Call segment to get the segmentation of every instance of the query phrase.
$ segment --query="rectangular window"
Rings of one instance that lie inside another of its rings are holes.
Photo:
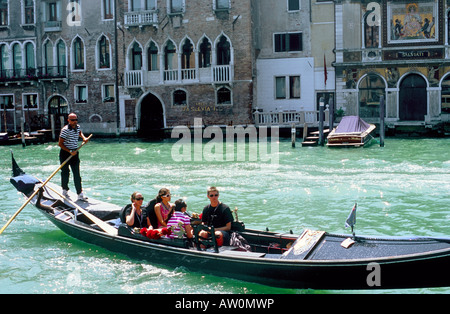
[[[113,0],[103,0],[103,19],[109,20],[114,18],[114,13]]]
[[[217,2],[215,3],[216,7],[216,10],[225,10],[230,8],[230,1],[228,0],[213,0]]]
[[[7,110],[11,110],[14,109],[14,96],[12,95],[0,95],[0,109],[4,110],[6,108]]]
[[[183,11],[183,1],[185,0],[169,0],[170,4],[170,13],[182,13]]]
[[[156,10],[156,0],[146,0],[146,10]]]
[[[34,0],[25,0],[24,3],[24,24],[33,24],[35,23],[34,18]]]
[[[51,21],[58,21],[57,16],[57,3],[55,2],[51,2],[49,3],[48,4],[48,14],[49,12],[48,19],[46,20]]]
[[[300,9],[300,0],[288,0],[288,11],[299,11]]]
[[[87,86],[81,85],[77,86],[75,86],[75,102],[78,103],[86,103],[87,101]]]
[[[285,99],[286,97],[286,79],[283,75],[283,77],[277,77],[275,78],[276,84],[276,99]]]
[[[300,99],[301,94],[300,91],[300,76],[279,76],[275,78],[275,99]]]
[[[281,34],[274,34],[274,44],[275,52],[297,52],[302,51],[302,33],[283,33]]]
[[[8,25],[8,0],[0,0],[0,26],[4,26]]]
[[[115,89],[113,84],[106,84],[104,85],[103,86],[103,91],[102,89],[103,95],[103,102],[114,102],[115,98],[114,99]]]
[[[25,109],[37,109],[38,107],[38,103],[37,98],[38,100],[38,95],[36,94],[23,94],[23,105]]]
[[[289,79],[289,85],[290,99],[299,99],[300,97],[300,76],[290,76]]]

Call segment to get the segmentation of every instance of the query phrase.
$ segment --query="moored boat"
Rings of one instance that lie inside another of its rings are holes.
[[[120,206],[89,198],[88,202],[68,202],[59,196],[60,188],[49,182],[31,201],[43,215],[64,232],[73,237],[115,252],[122,253],[134,258],[169,267],[183,267],[188,270],[287,288],[341,289],[404,288],[450,286],[450,279],[448,265],[450,261],[450,238],[410,237],[371,237],[330,234],[323,231],[306,230],[299,235],[247,229],[242,223],[236,222],[233,230],[244,239],[249,249],[238,246],[224,246],[217,249],[213,247],[204,250],[195,241],[191,242],[186,239],[151,239],[143,235],[138,231],[118,222]],[[29,196],[42,186],[41,181],[30,175],[16,171],[11,179],[11,183],[24,195]],[[104,230],[103,224],[94,223],[90,215],[113,227],[115,231]]]
[[[375,129],[377,127],[373,124],[369,124],[357,116],[344,116],[339,124],[336,128],[331,131],[327,138],[327,146],[332,147],[361,147],[369,145],[373,138],[371,134]]]

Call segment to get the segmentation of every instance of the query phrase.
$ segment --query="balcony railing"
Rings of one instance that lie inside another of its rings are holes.
[[[125,87],[132,87],[153,86],[161,84],[170,84],[197,83],[229,83],[233,81],[233,69],[232,65],[221,65],[219,66],[211,66],[211,69],[207,68],[196,69],[198,68],[184,69],[156,70],[156,71],[137,70],[125,71]]]
[[[21,69],[8,69],[0,71],[0,81],[3,82],[32,81],[34,80],[45,79],[62,79],[67,78],[67,66],[52,66],[50,67],[44,67]]]
[[[128,87],[139,87],[143,86],[143,71],[141,70],[134,70],[132,71],[126,71],[125,74],[125,85]]]
[[[157,25],[158,23],[158,16],[156,11],[137,11],[135,12],[126,12],[125,15],[125,25],[126,27],[133,26],[137,26],[141,27],[147,25]]]
[[[215,82],[230,82],[232,77],[232,69],[230,65],[220,65],[216,66],[212,66],[212,68],[213,74],[212,74],[214,83]]]
[[[61,31],[62,29],[62,21],[45,21],[44,24],[44,31],[47,32],[52,32]]]
[[[271,112],[258,112],[258,111],[254,113],[254,117],[255,125],[260,126],[280,126],[289,127],[293,124],[297,126],[302,126],[306,123],[313,126],[318,126],[319,120],[319,111],[293,111]],[[329,123],[329,109],[324,109],[324,122],[327,126]]]

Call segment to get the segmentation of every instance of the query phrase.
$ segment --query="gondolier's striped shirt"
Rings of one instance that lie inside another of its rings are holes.
[[[60,136],[60,137],[64,139],[64,146],[71,150],[76,150],[78,147],[78,140],[80,136],[81,129],[79,125],[77,125],[76,129],[75,129],[69,126],[71,125],[65,125],[61,131]]]

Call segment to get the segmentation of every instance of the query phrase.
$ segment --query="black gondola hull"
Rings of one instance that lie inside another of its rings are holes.
[[[245,229],[238,232],[249,242],[252,252],[238,250],[232,247],[224,247],[218,252],[174,245],[179,242],[167,239],[151,240],[121,225],[116,236],[106,233],[90,222],[85,216],[69,206],[62,209],[49,206],[59,199],[45,187],[45,204],[41,202],[37,204],[38,195],[31,201],[43,215],[65,233],[79,240],[99,246],[113,252],[121,253],[129,257],[172,268],[181,267],[191,271],[286,288],[335,289],[388,289],[438,287],[450,287],[450,238],[383,237],[357,237],[354,244],[346,249],[342,244],[350,235],[336,235],[323,232],[312,232],[311,238],[306,230],[301,236],[295,235]],[[84,203],[85,209],[105,220],[118,216],[117,206],[91,199]],[[34,189],[39,188],[38,180],[34,181],[32,176],[22,175],[10,179],[18,190],[29,195]],[[312,245],[302,245],[302,239],[307,239]]]
[[[108,250],[126,255],[133,259],[139,259],[171,268],[184,267],[188,270],[208,274],[236,279],[284,288],[313,289],[383,289],[416,288],[449,286],[450,274],[448,267],[450,263],[450,250],[442,250],[429,254],[419,254],[394,258],[350,261],[294,261],[266,258],[239,257],[233,256],[222,256],[213,252],[206,252],[180,248],[170,247],[155,243],[146,242],[119,236],[111,236],[97,230],[57,219],[48,213],[44,213],[46,217],[65,233],[79,240],[99,246]]]

